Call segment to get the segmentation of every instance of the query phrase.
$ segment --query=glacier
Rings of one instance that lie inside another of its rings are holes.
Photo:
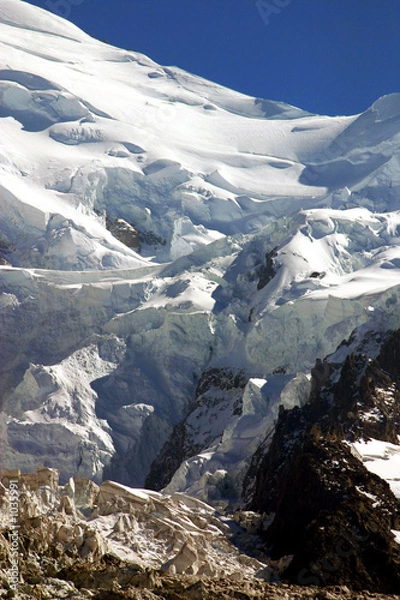
[[[94,39],[61,18],[19,0],[2,0],[0,8],[0,389],[0,466],[30,471],[41,465],[59,468],[63,485],[72,475],[142,487],[155,473],[161,458],[168,462],[178,430],[183,438],[166,489],[169,493],[186,492],[222,507],[239,500],[253,453],[272,434],[280,407],[303,406],[310,392],[310,372],[316,361],[332,353],[358,326],[380,332],[400,326],[400,93],[382,97],[361,115],[331,117],[316,115],[283,103],[251,98],[175,68],[162,66],[140,53],[119,49]],[[135,240],[128,246],[109,223],[126,224]]]

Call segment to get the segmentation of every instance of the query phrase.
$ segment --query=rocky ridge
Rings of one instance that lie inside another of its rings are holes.
[[[312,391],[308,404],[288,410],[281,409],[274,436],[258,468],[254,495],[249,508],[270,514],[270,521],[262,534],[273,559],[289,558],[282,577],[287,581],[322,585],[349,584],[355,589],[367,588],[374,591],[396,592],[400,591],[400,545],[395,541],[400,526],[400,501],[388,483],[369,470],[357,450],[357,441],[376,439],[398,446],[400,442],[399,415],[400,405],[398,356],[400,332],[395,331],[382,337],[371,333],[357,343],[356,335],[338,349],[337,353],[318,363],[313,371]],[[344,363],[335,362],[345,355]]]

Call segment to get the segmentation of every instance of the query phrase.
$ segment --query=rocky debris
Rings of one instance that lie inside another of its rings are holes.
[[[19,563],[21,584],[32,585],[50,578],[72,581],[79,587],[99,587],[109,573],[101,575],[109,561],[121,570],[116,580],[125,585],[135,576],[138,584],[147,580],[148,569],[159,572],[159,576],[195,575],[199,577],[220,577],[237,573],[251,579],[267,565],[261,561],[241,554],[232,541],[232,527],[219,517],[214,509],[200,501],[180,493],[168,497],[157,492],[130,488],[108,480],[99,486],[80,478],[72,479],[64,486],[58,486],[58,471],[51,469],[41,468],[34,474],[21,474],[18,470],[2,472],[3,482],[0,492],[0,553],[1,557],[0,577],[7,581],[13,528],[10,521],[12,496],[18,488],[18,537],[20,557]]]
[[[100,487],[97,502],[97,507],[91,517],[100,520],[106,529],[110,547],[119,556],[129,556],[121,547],[130,548],[130,558],[140,565],[160,569],[170,574],[194,574],[211,576],[235,572],[240,563],[243,573],[251,574],[265,567],[263,563],[250,559],[244,567],[243,559],[230,541],[232,535],[230,526],[219,518],[214,509],[194,498],[178,493],[168,496],[150,490],[135,490],[107,480]]]
[[[308,600],[397,600],[399,595],[388,595],[365,592],[353,593],[345,586],[333,586],[322,590],[315,587],[305,587],[283,584],[267,583],[255,580],[249,581],[239,576],[235,578],[211,578],[191,576],[177,576],[173,577],[150,571],[139,574],[129,570],[124,564],[114,564],[110,561],[105,561],[98,565],[77,564],[59,573],[64,579],[56,577],[46,577],[34,584],[22,583],[18,589],[18,600],[34,600],[72,598],[76,600],[228,600]],[[0,599],[13,597],[7,587],[0,588]]]
[[[263,536],[273,559],[288,559],[282,574],[283,580],[308,585],[347,585],[355,590],[368,589],[375,592],[395,593],[400,591],[400,545],[396,543],[392,530],[400,529],[400,503],[386,482],[373,473],[369,472],[361,461],[353,455],[350,443],[357,440],[373,438],[399,445],[399,378],[397,357],[399,352],[400,332],[394,332],[383,342],[377,357],[362,353],[349,352],[342,366],[319,362],[313,370],[313,382],[310,400],[305,406],[281,411],[272,442],[258,469],[255,492],[248,508],[270,515],[270,524],[263,529]]]
[[[288,560],[275,561],[267,565],[238,550],[232,543],[232,526],[207,505],[184,494],[165,496],[156,492],[134,489],[109,481],[99,486],[81,478],[71,479],[66,486],[57,486],[58,474],[56,470],[43,468],[32,474],[23,474],[16,470],[3,472],[0,490],[0,598],[17,598],[21,600],[58,600],[64,598],[106,600],[255,600],[261,598],[272,600],[324,599],[329,600],[382,600],[397,597],[363,592],[355,593],[345,586],[337,586],[324,589],[275,582],[278,572],[287,566]],[[11,588],[9,577],[10,553],[10,527],[9,522],[10,487],[17,485],[19,493],[19,582],[16,591]],[[242,511],[235,515],[236,526],[247,539],[248,547],[255,540],[254,533],[265,520],[261,515]],[[90,507],[91,511],[85,518],[79,507]]]

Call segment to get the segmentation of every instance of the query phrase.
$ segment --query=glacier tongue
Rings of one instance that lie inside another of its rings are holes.
[[[139,53],[122,50],[94,40],[60,18],[17,0],[3,0],[0,10],[0,40],[6,51],[0,58],[0,380],[2,427],[1,466],[29,469],[41,464],[59,468],[64,479],[76,473],[99,481],[105,476],[133,485],[164,485],[222,505],[240,498],[243,476],[256,449],[272,433],[280,404],[288,408],[305,403],[310,387],[309,373],[316,360],[332,352],[358,326],[383,331],[399,324],[400,214],[400,96],[395,94],[381,98],[364,114],[347,117],[320,117],[278,102],[250,98],[174,68],[163,68]]]

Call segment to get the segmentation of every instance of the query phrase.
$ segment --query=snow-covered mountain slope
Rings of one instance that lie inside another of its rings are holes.
[[[285,104],[247,97],[172,67],[162,67],[139,53],[118,49],[93,39],[62,19],[19,0],[1,0],[0,13],[0,253],[1,316],[0,327],[1,458],[3,466],[30,470],[40,464],[60,468],[62,482],[74,473],[100,481],[105,477],[141,486],[167,463],[169,491],[189,491],[205,500],[220,503],[237,501],[253,452],[273,429],[281,403],[287,408],[306,403],[310,389],[310,371],[316,360],[332,352],[358,325],[381,331],[399,326],[400,227],[400,94],[383,97],[362,115],[335,118],[313,115]],[[228,382],[240,372],[241,386]]]

